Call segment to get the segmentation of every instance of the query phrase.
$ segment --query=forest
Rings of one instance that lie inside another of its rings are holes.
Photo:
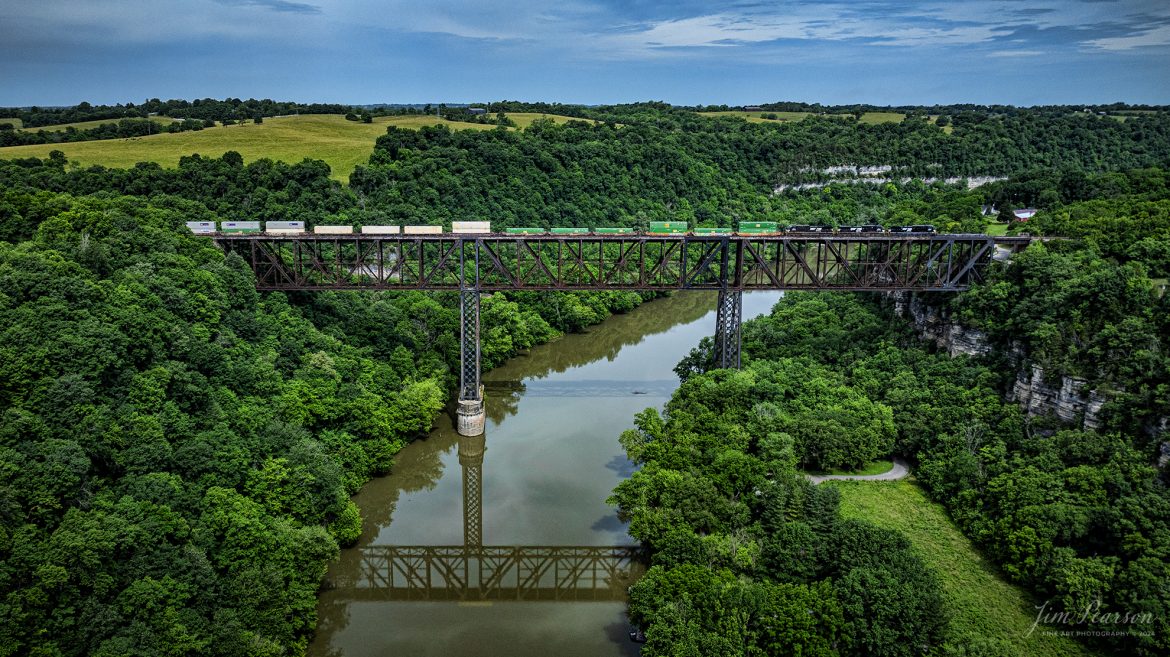
[[[630,532],[652,550],[654,566],[631,595],[631,618],[647,627],[647,654],[772,654],[777,635],[802,648],[800,654],[911,655],[928,645],[934,654],[1027,655],[1026,647],[947,633],[937,585],[896,539],[837,514],[834,488],[810,486],[800,469],[850,468],[895,454],[912,462],[917,479],[1007,576],[1062,611],[1092,609],[1116,615],[1093,629],[1114,635],[1089,641],[1112,655],[1160,655],[1169,650],[1170,508],[1165,469],[1155,467],[1170,415],[1170,298],[1156,288],[1170,272],[1165,250],[1170,236],[1170,192],[1162,169],[1082,177],[1084,191],[1038,215],[1027,229],[1078,240],[1033,245],[965,295],[934,298],[964,324],[983,330],[997,349],[984,359],[952,358],[918,337],[890,300],[833,294],[789,293],[767,317],[744,324],[745,369],[708,371],[710,341],[678,365],[684,383],[661,415],[649,408],[620,440],[641,469],[616,490],[612,500],[631,523]],[[1077,375],[1110,392],[1100,429],[1063,425],[1051,417],[1026,417],[1004,397],[1020,370],[1036,364],[1052,376]],[[785,606],[814,592],[822,606]],[[905,613],[883,618],[889,605]]]
[[[437,223],[490,219],[496,226],[635,225],[662,218],[716,226],[743,219],[936,224],[944,230],[982,230],[991,219],[982,206],[1040,208],[1023,230],[1077,239],[1034,246],[969,293],[942,303],[953,317],[986,333],[1000,355],[983,361],[947,357],[920,342],[886,304],[846,296],[794,295],[744,330],[745,369],[709,372],[702,348],[679,366],[684,383],[663,414],[645,412],[621,441],[640,470],[613,494],[634,535],[652,550],[652,569],[632,593],[630,617],[647,630],[647,654],[833,654],[1014,654],[951,632],[937,578],[899,534],[840,516],[832,487],[810,487],[799,472],[806,467],[848,467],[895,453],[912,460],[919,480],[1010,578],[1042,597],[1150,613],[1160,623],[1152,636],[1101,641],[1118,654],[1166,654],[1170,544],[1164,473],[1155,468],[1158,423],[1170,410],[1166,348],[1170,303],[1155,287],[1170,271],[1169,113],[1156,112],[1126,119],[1045,110],[956,113],[950,133],[918,116],[896,124],[866,125],[838,116],[770,126],[647,103],[570,110],[597,123],[540,121],[522,131],[389,130],[346,186],[332,180],[324,162],[243,161],[238,153],[185,157],[175,170],[144,163],[127,170],[73,166],[63,156],[0,162],[0,536],[0,655],[300,654],[314,629],[316,592],[327,562],[359,532],[362,518],[349,498],[367,479],[391,468],[398,448],[426,431],[452,391],[457,351],[455,299],[441,293],[258,294],[248,267],[181,228],[192,220],[302,220],[312,223]],[[483,300],[485,366],[644,301],[631,293],[496,294]],[[1075,374],[1114,392],[1101,430],[1085,431],[1022,415],[1002,396],[1017,370],[1037,363],[1053,376]],[[821,168],[843,164],[891,166],[916,177],[995,175],[1009,178],[980,188],[916,181],[774,191],[778,183],[816,179]]]

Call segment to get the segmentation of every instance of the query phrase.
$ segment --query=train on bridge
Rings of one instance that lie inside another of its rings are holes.
[[[258,235],[279,236],[312,234],[319,235],[396,235],[419,236],[450,234],[457,235],[537,236],[542,235],[565,236],[716,236],[727,235],[756,236],[822,234],[840,235],[857,234],[935,234],[935,226],[929,225],[885,226],[874,224],[832,226],[824,225],[782,225],[778,222],[759,221],[738,223],[736,227],[690,227],[687,222],[650,222],[645,229],[629,227],[555,227],[551,228],[529,227],[507,227],[499,231],[493,230],[489,222],[471,221],[454,221],[448,234],[438,225],[364,225],[357,227],[350,225],[315,225],[310,232],[303,221],[225,221],[217,222],[188,222],[187,227],[196,235]]]

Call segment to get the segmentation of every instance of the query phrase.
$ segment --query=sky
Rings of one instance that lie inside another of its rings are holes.
[[[503,99],[593,104],[660,100],[679,105],[712,104],[744,105],[780,101],[886,105],[967,103],[1029,105],[1125,102],[1170,105],[1170,0],[780,0],[776,1],[522,0],[483,2],[459,0],[0,0],[0,106],[136,103],[151,98],[267,98],[305,102],[370,103],[483,102]]]

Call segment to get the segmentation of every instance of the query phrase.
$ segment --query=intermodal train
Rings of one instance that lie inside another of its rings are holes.
[[[450,234],[486,234],[519,236],[530,235],[592,235],[713,236],[726,235],[765,236],[787,234],[874,234],[901,233],[932,234],[936,232],[933,225],[915,225],[886,227],[876,224],[832,226],[820,225],[781,225],[777,222],[739,222],[737,227],[691,227],[685,222],[649,222],[647,229],[627,227],[555,227],[551,228],[527,227],[509,227],[499,231],[493,231],[489,222],[469,221],[452,222]],[[301,235],[309,232],[303,221],[270,221],[262,223],[257,221],[223,221],[217,227],[216,222],[187,222],[187,227],[194,233],[200,235],[242,235],[255,234],[278,235]],[[435,225],[363,225],[358,228],[348,225],[316,225],[311,232],[318,235],[372,234],[377,235],[431,235],[444,233],[443,227]]]

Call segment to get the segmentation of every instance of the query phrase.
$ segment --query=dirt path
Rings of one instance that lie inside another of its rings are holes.
[[[902,479],[909,475],[909,468],[907,463],[898,458],[892,459],[893,467],[888,471],[884,473],[873,475],[806,475],[814,485],[830,480],[842,480],[885,481]]]

